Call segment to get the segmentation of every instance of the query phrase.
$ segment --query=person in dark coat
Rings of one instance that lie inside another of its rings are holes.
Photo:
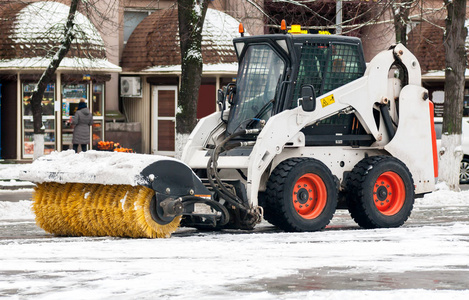
[[[72,120],[72,124],[75,125],[73,133],[73,137],[72,142],[74,151],[78,153],[78,146],[81,145],[81,151],[86,152],[87,146],[90,142],[90,127],[93,123],[93,117],[86,105],[83,98],[79,103],[77,110],[74,115]]]

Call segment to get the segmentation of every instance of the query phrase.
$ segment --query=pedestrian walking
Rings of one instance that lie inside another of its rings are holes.
[[[87,146],[90,142],[90,127],[93,123],[93,117],[88,108],[84,99],[81,99],[78,105],[77,111],[75,113],[72,120],[72,124],[75,125],[73,133],[73,137],[72,142],[74,151],[78,153],[78,146],[81,145],[81,151],[85,152],[87,150]]]

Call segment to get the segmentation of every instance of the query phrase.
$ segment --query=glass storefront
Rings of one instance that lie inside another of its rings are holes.
[[[104,102],[104,84],[94,84],[91,83],[87,84],[74,84],[64,85],[62,88],[62,150],[72,149],[73,129],[73,125],[71,125],[71,119],[74,115],[77,109],[79,103],[83,98],[93,115],[93,121],[91,139],[90,144],[93,149],[97,149],[97,145],[99,141],[103,140],[103,130],[104,118],[103,114]]]
[[[36,86],[36,84],[30,83],[23,83],[22,88],[22,95],[23,103],[22,107],[23,125],[22,143],[23,157],[26,158],[33,158],[34,149],[33,138],[34,134],[33,119],[30,100],[32,93]],[[42,102],[42,123],[45,129],[44,146],[44,154],[48,154],[56,149],[55,118],[54,114],[55,92],[55,86],[53,83],[48,85],[44,94]]]
[[[104,84],[94,84],[92,87],[92,101],[91,106],[93,115],[93,119],[94,123],[92,127],[92,149],[97,150],[98,142],[104,140],[104,134],[103,136],[104,130]]]
[[[48,154],[55,150],[63,150],[72,149],[73,127],[71,123],[71,119],[77,110],[80,100],[84,99],[93,116],[94,123],[91,130],[90,148],[96,149],[99,141],[104,140],[104,83],[94,83],[90,82],[75,84],[66,84],[62,85],[61,96],[60,102],[56,105],[55,86],[54,82],[48,85],[42,101],[42,124],[45,129],[44,146],[44,154]],[[31,96],[36,84],[23,82],[22,85],[22,97],[23,101],[22,106],[22,158],[32,158],[34,153],[34,134],[33,119],[30,101]],[[61,138],[62,149],[57,149],[57,140]],[[58,136],[57,128],[61,121],[61,131]],[[56,120],[54,111],[58,111],[57,117],[62,117]]]
[[[89,108],[88,93],[88,84],[72,84],[70,85],[63,85],[62,88],[62,150],[72,149],[73,130],[73,126],[71,122],[72,118],[77,110],[80,100],[84,99]]]

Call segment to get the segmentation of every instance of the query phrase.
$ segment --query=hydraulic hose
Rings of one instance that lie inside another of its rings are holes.
[[[231,204],[240,209],[246,211],[250,209],[243,204],[243,200],[229,191],[223,183],[217,171],[217,163],[219,156],[223,149],[227,150],[235,148],[240,146],[253,145],[256,143],[254,142],[240,142],[231,144],[225,148],[225,146],[228,142],[234,138],[245,135],[250,134],[258,134],[260,131],[260,129],[253,129],[247,130],[247,129],[235,133],[224,139],[220,144],[215,147],[209,160],[207,164],[207,173],[209,182],[213,189],[224,199]]]
[[[396,132],[396,131],[393,126],[391,117],[389,113],[388,106],[389,105],[384,104],[380,104],[379,106],[383,119],[385,127],[389,136],[390,141],[394,136]]]

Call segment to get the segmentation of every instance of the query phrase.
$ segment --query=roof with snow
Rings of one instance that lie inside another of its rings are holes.
[[[408,35],[408,39],[407,46],[412,53],[416,56],[419,61],[423,74],[427,77],[438,76],[436,77],[444,76],[445,62],[445,50],[443,44],[445,25],[445,20],[433,20],[432,24],[428,22],[423,22],[416,26]],[[466,53],[469,54],[469,35],[466,39]],[[465,27],[469,27],[469,21],[466,19]],[[468,63],[469,61],[469,55],[468,57]]]
[[[180,62],[180,52],[178,28],[178,15],[177,8],[173,7],[171,8],[154,12],[143,20],[136,28],[128,40],[123,53],[122,65],[124,72],[139,72],[176,73],[181,71]],[[236,73],[237,69],[237,60],[232,41],[234,38],[239,36],[239,22],[232,17],[220,11],[208,8],[202,34],[202,54],[204,65],[204,71],[219,72],[224,71],[232,73]]]
[[[60,46],[61,41],[64,35],[64,28],[70,7],[61,3],[46,1],[42,1],[29,4],[25,3],[7,4],[0,5],[0,70],[4,69],[45,68]],[[118,72],[121,68],[109,62],[106,57],[106,50],[103,39],[95,27],[86,16],[78,12],[75,17],[74,38],[69,52],[60,65],[58,69],[79,69],[111,71]]]

